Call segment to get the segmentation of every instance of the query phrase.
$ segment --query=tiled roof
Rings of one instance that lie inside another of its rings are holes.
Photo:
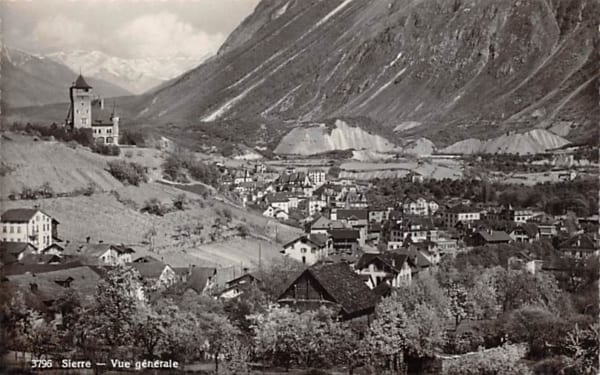
[[[597,240],[594,239],[593,236],[588,233],[585,233],[576,235],[561,243],[559,246],[560,249],[567,249],[590,250],[598,250],[600,247]]]
[[[208,280],[213,277],[216,273],[216,269],[211,267],[192,267],[190,276],[187,282],[187,286],[195,291],[196,293],[201,294],[204,290],[208,284]]]
[[[385,251],[387,252],[376,254],[370,253],[366,253],[361,256],[356,265],[355,269],[363,269],[368,267],[371,263],[379,261],[389,267],[393,271],[399,273],[404,263],[408,261],[408,255],[395,252]]]
[[[35,247],[29,243],[25,242],[0,242],[0,252],[5,253],[13,254],[17,255],[26,250],[29,248],[31,248],[35,249]]]
[[[1,217],[1,222],[13,222],[17,223],[24,222],[29,222],[33,217],[39,210],[37,209],[26,209],[20,208],[18,209],[11,209],[4,212]]]
[[[59,256],[51,254],[47,254],[27,253],[19,262],[22,264],[41,264],[60,263],[61,259]]]
[[[158,261],[153,262],[139,263],[132,263],[131,266],[139,272],[143,279],[158,279],[167,265]]]
[[[52,300],[58,297],[67,289],[56,283],[71,278],[70,289],[74,290],[82,296],[89,296],[94,295],[97,285],[101,278],[100,275],[91,268],[86,266],[59,269],[42,273],[27,273],[17,274],[6,276],[10,281],[38,296],[42,300]],[[37,285],[37,291],[31,291],[31,284]]]
[[[508,242],[512,241],[512,239],[506,232],[502,231],[495,231],[493,230],[489,231],[481,230],[477,232],[486,242],[494,243],[492,242]]]
[[[149,255],[147,255],[145,256],[139,257],[134,260],[133,259],[133,263],[143,263],[152,262],[156,262],[159,260]]]
[[[432,266],[431,262],[426,258],[422,252],[417,249],[413,244],[407,248],[402,248],[393,251],[399,254],[408,255],[408,260],[410,264],[421,269],[427,268]]]
[[[368,210],[364,209],[339,209],[337,212],[337,218],[340,220],[355,218],[359,220],[368,220]]]
[[[282,184],[286,184],[303,183],[307,175],[303,172],[297,172],[295,173],[287,174],[283,174],[278,177],[276,181],[277,183]]]
[[[28,272],[37,274],[39,273],[52,272],[54,271],[75,268],[83,266],[82,262],[76,261],[60,264],[31,264],[27,265],[19,264],[14,264],[3,269],[3,273],[6,275],[13,275],[24,274]]]
[[[92,101],[92,119],[91,126],[112,126],[113,124],[112,119],[113,113],[105,108],[101,108],[100,101]]]
[[[318,283],[336,303],[340,305],[345,314],[350,315],[364,311],[374,309],[377,299],[376,295],[367,287],[361,277],[352,270],[348,264],[342,263],[335,263],[333,264],[324,264],[311,267],[305,270],[297,277],[285,288],[284,293],[300,278],[306,273]]]
[[[331,236],[334,240],[357,240],[360,236],[360,235],[359,231],[352,229],[333,229],[329,231],[329,232]]]

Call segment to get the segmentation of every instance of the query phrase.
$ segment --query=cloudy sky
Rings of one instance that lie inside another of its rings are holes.
[[[60,51],[83,50],[99,50],[108,54],[124,58],[172,56],[176,55],[198,57],[215,52],[228,35],[245,17],[251,13],[259,0],[0,0],[2,23],[2,35],[7,46],[41,54]]]

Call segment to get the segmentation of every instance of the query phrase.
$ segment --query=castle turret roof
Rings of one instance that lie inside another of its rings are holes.
[[[82,89],[90,89],[92,88],[85,80],[81,74],[77,77],[73,87],[75,88]]]

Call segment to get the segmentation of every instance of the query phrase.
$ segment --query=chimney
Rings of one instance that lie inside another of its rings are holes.
[[[104,109],[104,98],[100,98],[100,108],[103,109]]]
[[[88,235],[86,238],[86,243],[88,243],[89,244],[91,239],[90,235],[89,237]]]
[[[334,220],[333,221],[337,220],[337,208],[331,208],[330,215],[330,220]]]

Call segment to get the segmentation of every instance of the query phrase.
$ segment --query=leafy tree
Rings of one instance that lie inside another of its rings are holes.
[[[56,322],[47,322],[40,313],[34,310],[27,310],[28,314],[24,332],[28,350],[31,352],[34,358],[40,358],[41,356],[50,352],[54,349],[57,344],[57,340],[58,334],[55,328]]]
[[[257,285],[253,284],[246,289],[242,295],[225,303],[225,310],[231,322],[237,326],[242,332],[249,333],[253,330],[251,328],[252,322],[247,318],[250,316],[266,312],[267,300],[267,296]]]
[[[300,327],[303,323],[300,314],[296,314],[285,307],[271,307],[263,314],[259,314],[251,317],[253,324],[253,328],[255,340],[255,350],[258,356],[266,361],[274,365],[279,365],[288,368],[298,361],[299,354],[303,345],[301,336]]]
[[[577,324],[572,331],[567,334],[565,341],[565,345],[571,356],[572,360],[568,368],[578,374],[585,374],[587,375],[598,374],[599,368],[600,326],[597,321],[585,329],[581,329]]]
[[[475,277],[472,287],[468,289],[468,296],[470,303],[472,316],[476,319],[492,319],[497,315],[498,309],[497,283],[494,272],[489,269],[485,269],[484,271]]]
[[[408,318],[400,302],[392,298],[387,298],[382,300],[376,309],[376,318],[372,323],[365,339],[365,343],[371,353],[376,356],[387,360],[389,369],[396,369],[399,367],[398,362],[407,348],[407,336]]]
[[[213,356],[215,365],[215,372],[219,373],[219,358],[222,354],[233,351],[234,347],[238,345],[237,341],[240,334],[239,329],[232,324],[226,316],[223,316],[212,313],[204,313],[199,317],[200,329],[207,342],[207,352]]]
[[[165,359],[174,359],[184,363],[201,358],[201,354],[206,350],[206,340],[200,327],[199,319],[192,313],[175,308],[170,310],[165,318],[168,323],[165,328],[163,337],[159,342],[158,350],[161,354],[161,357]]]
[[[557,316],[545,308],[538,306],[524,306],[511,313],[505,325],[505,330],[511,342],[524,342],[528,344],[530,354],[538,358],[549,355],[551,350],[558,345],[558,340],[566,335],[567,327],[565,323],[565,319]]]
[[[137,297],[141,287],[139,283],[139,274],[134,269],[120,267],[110,271],[105,279],[99,282],[94,298],[94,303],[85,311],[82,332],[87,332],[98,341],[113,349],[119,346],[129,345],[131,342],[137,307],[140,302]]]
[[[108,172],[114,177],[120,181],[124,183],[136,186],[143,182],[147,182],[148,178],[146,168],[139,164],[134,162],[129,162],[122,160],[113,160],[108,162]]]
[[[411,356],[417,358],[430,357],[441,349],[444,343],[444,321],[439,315],[438,311],[434,308],[426,304],[419,304],[407,317],[408,320],[406,338],[407,353]]]
[[[450,315],[454,318],[455,324],[456,329],[461,322],[468,317],[469,313],[470,304],[469,303],[467,291],[461,285],[455,284],[450,287],[448,291],[449,303],[449,307]]]

